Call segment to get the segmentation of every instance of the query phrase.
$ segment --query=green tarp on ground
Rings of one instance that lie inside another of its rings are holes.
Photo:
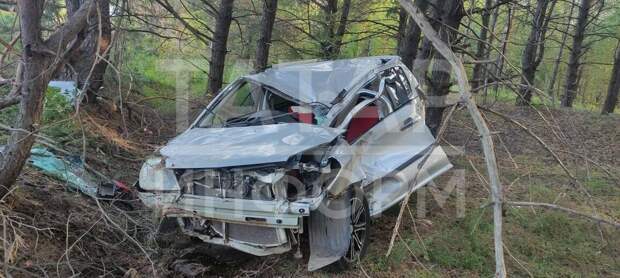
[[[45,174],[65,182],[69,188],[75,190],[92,197],[97,197],[97,188],[98,188],[96,180],[89,173],[85,171],[83,164],[77,159],[74,161],[68,161],[59,158],[44,147],[34,147],[31,151],[31,156],[29,160],[32,166],[39,169]]]

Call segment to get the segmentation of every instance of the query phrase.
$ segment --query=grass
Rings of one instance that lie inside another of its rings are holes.
[[[436,207],[431,210],[428,218],[417,222],[431,221],[431,226],[417,225],[422,242],[415,232],[409,219],[404,220],[400,234],[403,240],[396,243],[392,253],[388,258],[385,254],[391,231],[384,228],[373,237],[380,237],[375,240],[363,265],[370,276],[444,277],[448,276],[469,277],[492,277],[494,273],[493,228],[491,208],[480,208],[488,199],[487,191],[481,190],[481,184],[468,184],[467,212],[463,219],[455,218],[452,207],[441,209]],[[531,275],[535,277],[620,277],[620,237],[617,230],[560,212],[541,209],[507,207],[504,222],[505,259],[510,276],[527,277]],[[584,194],[571,184],[561,167],[550,161],[544,153],[514,155],[515,162],[522,166],[518,169],[502,167],[502,178],[507,184],[520,177],[506,195],[512,200],[547,202],[573,208],[585,212],[591,211]],[[591,168],[586,175],[579,175],[582,184],[592,194],[599,213],[616,219],[620,218],[620,190],[616,182],[599,169]],[[466,170],[469,183],[477,180],[467,158],[463,156],[452,160],[457,167]],[[377,225],[392,227],[394,219],[388,220],[381,219]],[[480,171],[484,169],[483,161],[474,158],[473,162]],[[454,203],[455,199],[452,195],[447,203]],[[409,205],[415,209],[415,202]],[[411,255],[407,245],[415,256]]]

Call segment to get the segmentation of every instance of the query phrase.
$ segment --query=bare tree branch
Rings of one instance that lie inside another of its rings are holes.
[[[504,260],[504,256],[502,235],[503,213],[503,191],[499,175],[497,160],[495,153],[493,140],[489,129],[471,94],[466,71],[463,65],[455,54],[437,34],[424,14],[409,0],[399,0],[400,4],[409,14],[423,32],[426,37],[433,45],[436,49],[450,64],[455,72],[460,89],[461,101],[465,103],[481,137],[481,142],[484,154],[492,192],[491,196],[493,201],[494,237],[496,269],[495,276],[501,278],[506,277],[506,268]]]
[[[507,201],[506,204],[519,207],[525,206],[532,207],[539,207],[567,212],[567,213],[575,215],[600,223],[606,224],[616,228],[620,230],[620,223],[602,218],[597,216],[592,215],[572,209],[564,207],[559,206],[554,204],[545,203],[529,202],[523,202]]]

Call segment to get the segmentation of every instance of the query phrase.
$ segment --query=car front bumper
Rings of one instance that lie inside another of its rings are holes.
[[[227,199],[216,197],[189,195],[182,195],[177,192],[143,192],[138,193],[139,197],[145,205],[159,212],[162,216],[169,217],[188,217],[201,218],[226,222],[276,228],[295,229],[301,228],[301,218],[309,215],[311,210],[316,209],[323,198],[323,195],[294,202],[284,201],[269,201],[234,199]]]

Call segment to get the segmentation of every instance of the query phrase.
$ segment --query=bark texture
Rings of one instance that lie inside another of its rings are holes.
[[[573,39],[567,71],[564,90],[564,94],[561,103],[561,107],[572,107],[579,87],[581,60],[584,53],[584,40],[590,12],[592,4],[592,0],[581,0],[579,8],[579,14],[578,16]]]
[[[614,113],[616,106],[618,102],[618,96],[620,89],[620,42],[616,49],[616,53],[610,82],[605,102],[602,109],[602,114],[607,114]]]
[[[233,12],[234,0],[221,0],[220,2],[219,13],[217,17],[215,30],[214,32],[212,44],[212,51],[209,72],[208,86],[207,93],[215,94],[222,88],[223,82],[226,54],[227,56],[227,44],[230,27],[233,17]]]
[[[263,13],[261,18],[260,29],[260,36],[258,42],[256,53],[256,59],[255,72],[261,72],[265,70],[268,64],[269,52],[271,44],[272,33],[276,17],[277,7],[277,0],[264,0]]]
[[[476,57],[479,62],[474,66],[472,80],[472,88],[476,89],[485,83],[483,79],[486,69],[486,63],[482,62],[488,59],[488,52],[487,48],[488,38],[492,8],[496,0],[485,0],[485,8],[482,12],[481,16],[482,24],[478,39]]]
[[[109,0],[99,0],[97,3],[97,12],[93,17],[89,19],[89,25],[85,27],[79,35],[83,37],[83,41],[80,47],[73,52],[68,58],[67,65],[64,70],[63,75],[64,79],[76,81],[77,85],[84,93],[89,102],[94,102],[96,94],[102,86],[106,70],[108,65],[107,61],[108,53],[112,38],[112,29],[110,17],[110,4]],[[81,6],[84,0],[67,0],[66,3],[68,16],[73,16]]]
[[[341,9],[339,18],[338,15],[338,0],[328,0],[325,6],[321,7],[326,15],[326,24],[327,22],[325,40],[321,42],[321,52],[324,59],[336,59],[339,55],[343,44],[343,40],[349,20],[349,16],[352,0],[344,0]]]
[[[554,60],[554,65],[551,77],[546,91],[550,96],[553,104],[555,105],[556,101],[556,96],[554,88],[557,81],[557,77],[559,72],[560,66],[566,45],[571,19],[572,21],[575,5],[575,0],[573,0],[570,4],[569,15],[565,30],[563,32],[559,50],[555,62]]]
[[[522,70],[521,85],[517,99],[517,105],[529,105],[532,97],[533,85],[534,87],[536,73],[542,59],[544,51],[545,26],[547,11],[550,1],[551,0],[538,0],[534,13],[534,17],[532,21],[531,30],[524,49],[521,61]]]
[[[428,96],[429,99],[426,111],[426,124],[430,129],[434,136],[441,125],[445,108],[445,99],[449,93],[449,89],[451,85],[451,67],[449,62],[437,50],[432,50],[434,59],[429,83]],[[456,39],[456,32],[453,30],[458,30],[464,13],[463,8],[463,0],[458,0],[445,2],[440,0],[436,1],[434,10],[435,14],[435,19],[439,21],[438,30],[439,36],[446,44],[450,45]],[[432,42],[429,41],[426,45],[432,47]]]
[[[86,1],[78,11],[71,17],[65,25],[55,32],[45,41],[42,38],[41,18],[43,13],[44,0],[18,0],[18,6],[23,50],[21,64],[22,69],[16,79],[21,81],[20,94],[19,112],[14,125],[15,130],[11,132],[7,145],[1,155],[0,166],[0,196],[4,196],[14,183],[30,154],[30,150],[35,140],[35,134],[40,127],[41,118],[43,107],[43,102],[48,83],[57,73],[61,65],[66,59],[66,53],[70,53],[72,49],[79,46],[81,42],[78,33],[86,27],[88,18],[97,12],[93,1]],[[59,50],[59,52],[51,51],[51,49]]]
[[[401,57],[402,61],[409,69],[413,69],[413,63],[417,55],[422,33],[418,25],[415,22],[411,21],[406,24],[406,30],[404,35],[403,40],[399,46],[399,54]],[[419,0],[414,3],[424,13],[428,8],[428,0]]]

